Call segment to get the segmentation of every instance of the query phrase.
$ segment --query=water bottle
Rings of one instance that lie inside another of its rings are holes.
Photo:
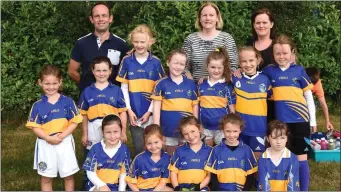
[[[335,148],[335,144],[333,139],[331,139],[333,138],[329,139],[328,146],[328,150],[334,150]]]
[[[337,137],[335,144],[335,149],[340,150],[340,137]]]
[[[321,150],[321,145],[314,141],[314,140],[310,140],[312,141],[310,142],[313,149],[316,150]]]
[[[327,150],[328,148],[327,143],[324,137],[322,138],[321,139],[321,145],[320,143],[321,146],[321,150]]]
[[[333,130],[328,130],[326,134],[326,139],[328,140],[332,138],[333,138]]]

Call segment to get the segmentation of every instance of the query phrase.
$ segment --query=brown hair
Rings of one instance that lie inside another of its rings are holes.
[[[295,55],[296,53],[296,48],[295,44],[292,39],[289,36],[282,34],[278,36],[274,41],[273,45],[278,44],[282,45],[284,44],[288,44],[290,46],[291,50]]]
[[[112,65],[110,59],[106,56],[99,56],[95,58],[94,58],[90,65],[92,70],[94,70],[96,64],[105,63],[108,65],[110,71],[112,69]]]
[[[163,140],[164,136],[160,126],[156,124],[153,124],[149,125],[145,128],[143,136],[144,141],[145,145],[149,137],[155,134],[156,135],[162,140]]]
[[[241,132],[244,128],[244,122],[240,116],[240,115],[234,113],[230,113],[225,115],[220,119],[219,124],[219,126],[220,130],[224,130],[224,126],[228,123],[235,124],[240,126],[240,128]]]
[[[202,4],[198,11],[197,11],[195,24],[195,28],[201,31],[203,28],[203,27],[200,22],[201,13],[204,8],[208,6],[210,6],[215,9],[218,19],[217,23],[216,24],[216,28],[218,29],[222,29],[223,27],[223,20],[219,9],[216,4],[209,2],[205,2],[207,3]]]
[[[129,33],[128,38],[130,42],[132,42],[133,36],[136,33],[141,33],[146,34],[149,38],[150,39],[155,40],[153,34],[153,33],[150,27],[145,24],[141,24],[137,26]]]
[[[290,136],[289,130],[286,123],[282,122],[278,120],[273,120],[268,124],[268,128],[266,132],[266,136],[267,138],[272,137],[272,133],[274,133],[275,137],[276,138],[283,135],[288,136],[288,140],[289,140],[289,134]],[[270,143],[266,140],[266,148],[269,147],[270,147]],[[287,143],[288,144],[290,142],[287,142]]]
[[[103,118],[102,123],[102,127],[101,125],[102,131],[102,132],[104,131],[104,127],[108,125],[114,124],[114,123],[118,124],[118,125],[121,129],[122,131],[122,124],[121,120],[118,116],[113,114],[108,114],[110,115],[107,115]]]
[[[258,66],[262,64],[263,63],[263,59],[261,54],[260,53],[255,47],[251,46],[244,46],[240,48],[239,51],[239,65],[241,61],[240,57],[240,53],[243,51],[250,51],[254,52],[256,57],[259,62],[259,65]]]
[[[199,131],[201,130],[201,126],[200,122],[196,117],[192,116],[186,116],[188,117],[183,117],[180,121],[179,126],[179,130],[182,135],[182,132],[183,128],[184,128],[189,125],[193,125],[197,127],[199,130]]]
[[[107,7],[108,9],[109,16],[111,16],[110,9],[110,7],[108,6],[109,5],[104,2],[96,2],[91,8],[90,15],[88,15],[92,17],[93,15],[93,9],[98,5],[103,5]]]
[[[266,14],[269,18],[270,22],[274,23],[273,24],[273,26],[270,30],[270,39],[274,39],[275,37],[275,22],[274,17],[272,13],[269,9],[265,8],[261,8],[256,10],[252,13],[251,18],[252,34],[253,40],[257,40],[258,38],[258,36],[253,26],[255,22],[255,18],[259,15],[262,14]]]
[[[210,52],[206,59],[206,64],[208,68],[209,63],[213,60],[222,60],[223,62],[224,69],[223,73],[223,77],[224,77],[226,82],[231,82],[231,76],[232,72],[231,71],[231,67],[229,57],[225,49],[226,48],[221,47],[217,47],[215,51]]]
[[[320,74],[319,70],[315,67],[309,67],[305,69],[306,72],[310,79],[313,84],[316,84],[320,78]]]
[[[52,64],[47,64],[49,65],[45,65],[41,70],[39,74],[39,78],[42,82],[44,78],[44,76],[52,75],[56,77],[60,80],[62,80],[62,74],[60,69],[56,66]]]
[[[177,54],[184,55],[186,58],[186,67],[188,63],[188,58],[186,52],[182,49],[175,49],[171,51],[168,55],[166,59],[167,62],[170,62],[173,56]]]

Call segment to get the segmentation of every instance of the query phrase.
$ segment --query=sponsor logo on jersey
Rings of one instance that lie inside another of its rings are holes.
[[[129,77],[130,75],[134,75],[134,72],[128,72]]]
[[[258,146],[254,149],[257,150],[261,150],[259,146]]]

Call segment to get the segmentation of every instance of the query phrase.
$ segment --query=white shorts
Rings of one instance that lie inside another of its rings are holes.
[[[36,169],[39,175],[52,178],[57,177],[58,171],[61,178],[63,178],[74,174],[80,170],[78,166],[77,160],[76,158],[74,140],[72,135],[68,135],[59,145],[52,145],[46,142],[45,140],[37,138],[35,147],[34,164],[34,169]]]
[[[224,137],[224,135],[222,131],[220,130],[213,130],[205,129],[204,128],[203,133],[206,137],[206,140],[214,138],[212,139],[214,139],[214,143],[218,145],[219,145],[222,140]]]
[[[89,150],[93,147],[92,146],[98,143],[102,140],[103,136],[101,125],[102,125],[102,120],[104,119],[97,119],[91,122],[88,122],[88,144],[86,148]]]
[[[180,143],[184,143],[186,142],[183,138],[179,137],[180,138],[176,137],[166,137],[166,145],[169,146],[178,146],[180,141]]]

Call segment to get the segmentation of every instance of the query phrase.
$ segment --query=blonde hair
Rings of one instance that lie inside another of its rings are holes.
[[[240,48],[238,54],[239,52],[238,56],[239,55],[239,65],[241,61],[240,55],[241,56],[240,52],[241,53],[243,51],[250,51],[255,53],[255,55],[259,62],[259,65],[263,63],[263,59],[260,53],[255,47],[251,46],[244,46]]]
[[[145,24],[141,24],[137,26],[129,33],[128,38],[130,42],[132,42],[132,38],[135,33],[141,33],[146,34],[149,38],[149,40],[153,40],[153,43],[155,39],[154,38],[153,33],[150,27]]]
[[[215,9],[218,19],[217,23],[216,24],[216,29],[222,29],[223,27],[223,19],[222,19],[220,11],[216,4],[209,2],[205,2],[207,3],[202,4],[198,11],[197,11],[195,24],[195,28],[199,30],[200,32],[203,28],[200,22],[201,13],[204,8],[208,6],[210,6]]]

